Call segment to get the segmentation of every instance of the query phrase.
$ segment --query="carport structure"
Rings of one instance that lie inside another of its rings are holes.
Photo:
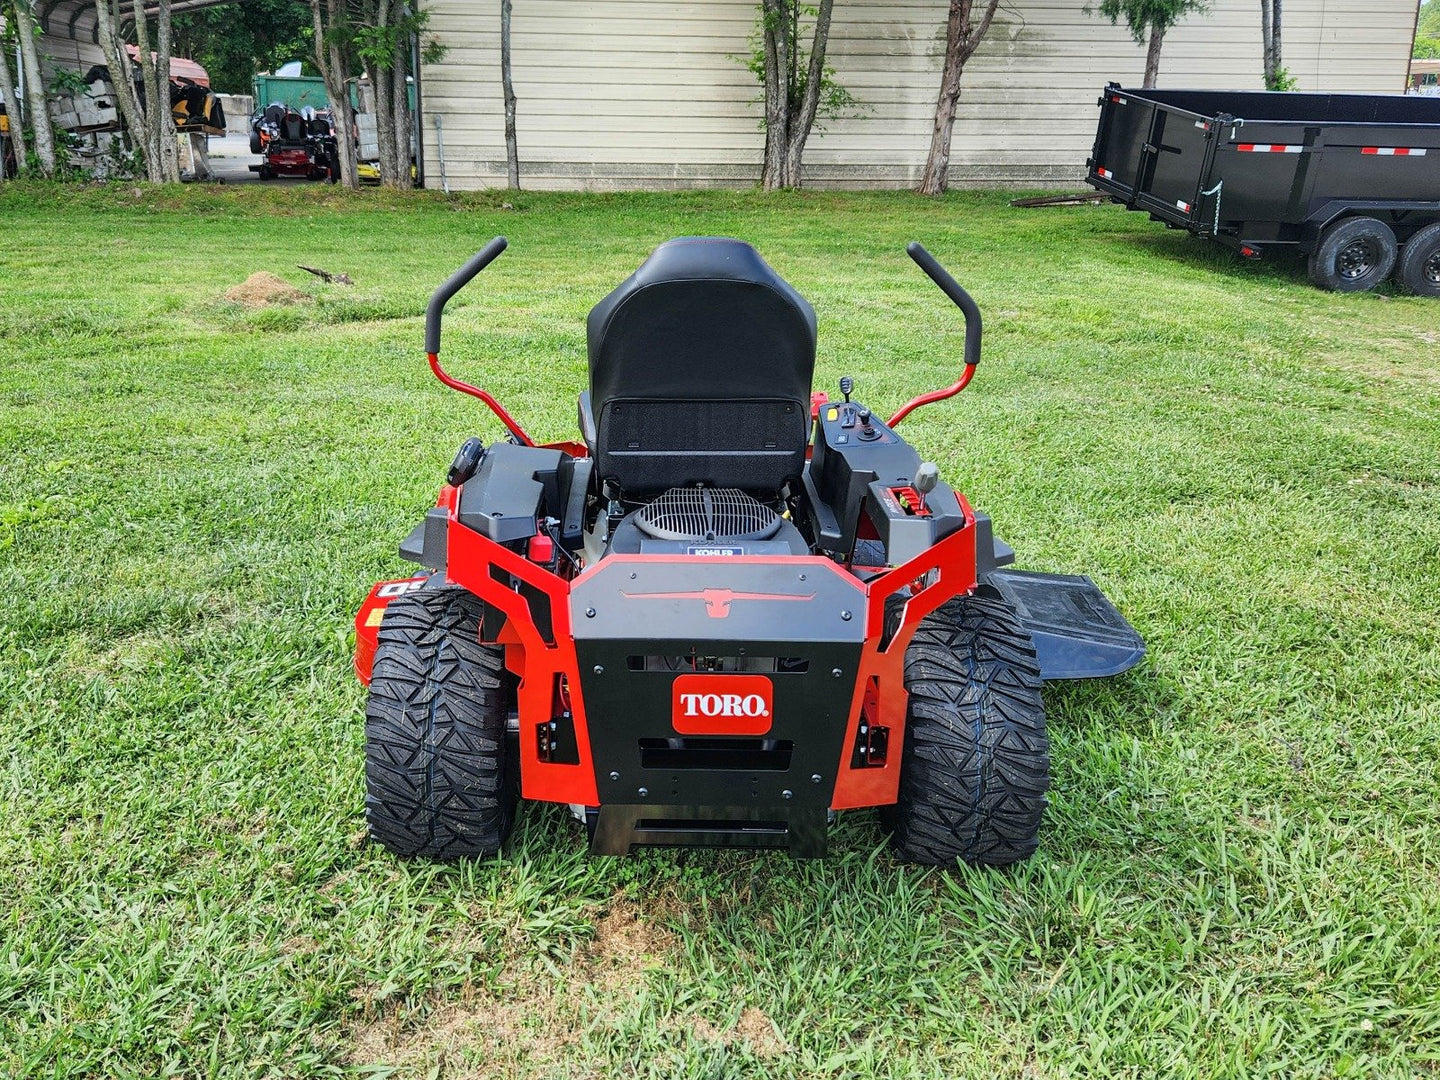
[[[98,46],[98,32],[96,27],[95,4],[90,0],[41,0],[35,6],[37,21],[43,33],[51,36],[89,42]],[[134,22],[136,7],[142,7],[147,16],[156,16],[159,5],[151,0],[139,5],[136,0],[121,0],[119,5],[121,37],[126,37]],[[174,0],[171,6],[172,15],[216,5],[233,0]]]
[[[93,64],[104,64],[104,58],[98,39],[98,30],[94,0],[37,0],[34,6],[37,23],[45,39],[41,51],[63,64],[83,71]],[[136,9],[142,10],[148,17],[154,17],[159,9],[155,0],[119,0],[119,34],[122,41],[132,38]],[[228,0],[173,0],[171,11],[176,14],[215,6]]]

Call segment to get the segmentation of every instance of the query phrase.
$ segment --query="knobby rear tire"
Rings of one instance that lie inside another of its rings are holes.
[[[516,766],[507,747],[506,727],[512,693],[501,650],[478,643],[482,603],[464,590],[445,588],[407,594],[389,603],[381,622],[366,710],[366,816],[372,838],[396,854],[447,859],[495,854],[509,835],[517,805]]]
[[[904,673],[909,698],[898,802],[885,813],[897,854],[909,862],[947,866],[958,860],[997,867],[1026,859],[1035,852],[1049,784],[1049,758],[1039,665],[1032,639],[1012,608],[996,596],[978,594],[950,601],[922,621],[906,653]]]

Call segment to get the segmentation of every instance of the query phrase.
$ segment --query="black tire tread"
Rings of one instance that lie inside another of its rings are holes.
[[[978,594],[950,601],[922,621],[906,653],[904,671],[909,701],[898,802],[886,814],[896,852],[906,861],[946,866],[960,859],[972,864],[999,866],[1024,860],[1035,852],[1049,784],[1049,758],[1039,665],[1031,637],[1012,609],[997,597]]]
[[[1308,275],[1313,285],[1330,291],[1355,292],[1371,290],[1388,279],[1395,266],[1398,249],[1397,241],[1390,226],[1375,218],[1358,216],[1344,218],[1328,226],[1322,234],[1320,242],[1310,255],[1307,264]],[[1336,269],[1336,261],[1341,251],[1352,241],[1367,234],[1373,237],[1381,247],[1381,259],[1379,265],[1364,277],[1351,280],[1342,278]]]
[[[1424,279],[1422,275],[1424,265],[1440,246],[1440,221],[1429,225],[1413,234],[1403,248],[1395,274],[1396,280],[1413,294],[1440,298],[1440,288]]]
[[[513,823],[516,801],[513,762],[508,760],[506,731],[510,685],[503,667],[503,652],[478,643],[482,602],[462,589],[446,588],[410,593],[389,603],[381,622],[366,710],[366,815],[372,838],[394,853],[446,859],[493,854],[503,845]]]

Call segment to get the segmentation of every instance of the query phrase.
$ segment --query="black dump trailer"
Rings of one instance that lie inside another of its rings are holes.
[[[1414,293],[1440,297],[1440,98],[1416,96],[1125,89],[1111,82],[1100,99],[1100,116],[1087,180],[1129,209],[1145,211],[1166,225],[1219,241],[1251,259],[1286,248],[1307,256],[1310,278],[1319,287],[1342,291],[1369,290],[1392,276]]]

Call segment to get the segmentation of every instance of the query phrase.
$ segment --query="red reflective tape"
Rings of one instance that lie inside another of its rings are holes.
[[[1361,147],[1361,153],[1367,155],[1392,156],[1426,156],[1427,148],[1401,147]]]
[[[1301,153],[1304,149],[1303,145],[1295,144],[1238,144],[1236,149],[1240,152],[1275,153]]]
[[[1178,208],[1187,213],[1191,211],[1191,204],[1177,200],[1176,205]]]
[[[1101,168],[1097,170],[1099,175],[1103,178],[1108,179],[1113,179],[1113,173],[1107,169]]]

